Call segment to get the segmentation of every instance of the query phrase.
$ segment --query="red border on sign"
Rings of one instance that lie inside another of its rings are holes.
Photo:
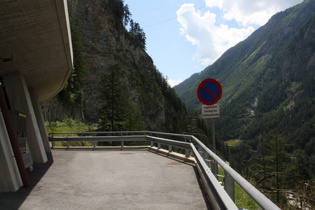
[[[212,105],[218,102],[220,99],[222,95],[222,87],[220,83],[216,80],[211,78],[210,78],[203,80],[199,85],[197,91],[197,93],[199,101],[206,105]],[[213,93],[209,90],[204,87],[204,84],[208,82],[210,82],[215,83],[219,90],[219,94],[218,96]],[[215,100],[210,102],[206,101],[201,97],[201,92],[200,94],[201,89],[204,89],[215,98]]]

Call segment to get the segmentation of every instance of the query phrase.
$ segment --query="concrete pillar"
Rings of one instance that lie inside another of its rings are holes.
[[[43,115],[37,96],[37,95],[32,87],[29,87],[29,91],[35,114],[35,115],[38,125],[43,143],[46,153],[51,153],[51,148],[48,139],[48,135],[47,130],[45,125],[45,121]]]
[[[20,111],[25,112],[27,116],[26,120],[27,138],[30,150],[31,156],[35,164],[36,163],[44,163],[48,161],[44,146],[41,134],[36,117],[34,109],[29,91],[28,86],[23,76],[19,72],[15,72],[4,76],[3,77],[5,87],[9,100],[11,110],[16,110]]]
[[[0,111],[0,192],[14,192],[16,191],[23,185],[19,172],[14,156],[11,146],[9,138],[7,132],[4,120],[3,119],[2,113]]]

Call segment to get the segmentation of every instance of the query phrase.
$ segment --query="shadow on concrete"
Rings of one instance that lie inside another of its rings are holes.
[[[202,185],[201,178],[195,165],[194,167],[194,171],[196,175],[196,177],[198,181],[199,186],[201,190],[202,194],[207,206],[207,209],[210,210],[212,209],[212,207],[208,198],[207,195],[206,191],[205,191],[203,186]]]
[[[13,210],[18,209],[27,198],[34,188],[39,182],[49,169],[53,163],[53,158],[52,153],[47,153],[47,156],[48,160],[46,163],[42,164],[33,164],[33,171],[27,170],[28,176],[31,183],[31,187],[25,188],[27,187],[22,187],[16,192],[4,193],[0,193],[0,209],[8,209]]]

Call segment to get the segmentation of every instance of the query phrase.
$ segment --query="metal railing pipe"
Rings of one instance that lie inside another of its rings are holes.
[[[131,136],[77,136],[59,137],[48,137],[49,141],[72,141],[70,142],[75,141],[147,141],[147,136],[145,135],[133,135]]]
[[[180,148],[187,149],[191,149],[190,143],[186,142],[184,142],[173,140],[157,137],[151,136],[150,136],[146,136],[146,137],[148,141],[152,141],[158,143],[169,145]]]
[[[277,206],[269,199],[262,193],[252,185],[245,179],[239,174],[229,166],[220,158],[215,154],[208,148],[199,140],[196,137],[192,136],[190,137],[199,144],[226,172],[242,187],[247,194],[251,196],[254,201],[261,207],[264,209],[273,210],[279,210],[281,209]]]
[[[201,171],[206,187],[205,186],[208,195],[208,197],[211,201],[212,209],[217,209],[222,210],[220,209],[238,210],[238,208],[233,201],[220,184],[217,179],[213,174],[202,157],[201,156],[193,144],[191,142],[191,147]]]

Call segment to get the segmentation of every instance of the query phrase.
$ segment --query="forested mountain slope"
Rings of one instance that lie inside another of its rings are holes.
[[[174,88],[188,108],[200,112],[200,104],[196,95],[197,86],[204,78],[215,78],[223,85],[223,96],[219,103],[221,107],[221,118],[217,120],[218,124],[217,128],[221,136],[226,140],[238,138],[245,139],[253,139],[263,132],[277,131],[286,137],[289,142],[293,142],[303,150],[307,142],[314,141],[315,113],[314,96],[315,74],[315,0],[306,0],[302,3],[273,16],[266,25],[258,29],[249,37],[224,53],[215,63],[198,74],[194,75]]]
[[[311,181],[315,176],[315,27],[315,0],[305,0],[303,3],[274,15],[267,24],[257,30],[249,37],[224,53],[216,62],[199,73],[194,75],[174,88],[189,109],[201,112],[201,104],[198,100],[196,92],[198,84],[206,78],[215,78],[222,84],[223,92],[222,98],[219,102],[220,106],[221,117],[215,120],[216,124],[216,134],[224,140],[240,139],[241,144],[230,148],[230,155],[228,159],[233,167],[250,180],[284,209],[287,209],[287,192],[294,192],[297,197],[306,202],[304,207],[310,204],[315,205],[314,197],[315,184]]]

